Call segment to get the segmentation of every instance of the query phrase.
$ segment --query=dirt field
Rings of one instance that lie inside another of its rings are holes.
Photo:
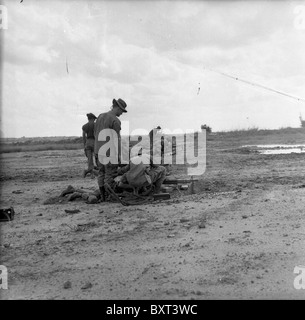
[[[151,204],[125,207],[118,203],[87,204],[82,200],[56,202],[52,204],[44,204],[45,200],[57,196],[69,185],[95,190],[97,186],[97,179],[81,178],[82,170],[87,166],[83,150],[45,151],[1,154],[1,208],[14,207],[16,213],[14,221],[1,223],[1,265],[8,267],[8,290],[0,290],[1,299],[213,299],[305,299],[305,290],[294,288],[294,266],[305,265],[305,230],[304,221],[305,207],[305,153],[296,154],[262,155],[247,148],[239,148],[243,145],[279,143],[297,144],[305,142],[305,131],[301,129],[290,134],[240,135],[221,134],[209,137],[207,147],[207,170],[195,187],[195,194],[190,194],[190,190],[172,192],[170,200],[155,201]],[[183,170],[173,167],[173,177],[183,177]],[[78,213],[66,213],[65,209],[80,209]]]

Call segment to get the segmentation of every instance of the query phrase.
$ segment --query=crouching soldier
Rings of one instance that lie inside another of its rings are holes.
[[[118,187],[123,187],[124,185],[128,185],[134,189],[136,193],[142,192],[144,193],[148,190],[153,190],[153,194],[157,194],[161,192],[161,187],[166,177],[166,169],[162,166],[154,165],[151,160],[149,155],[144,155],[131,158],[129,164],[123,167],[118,170],[118,174],[122,176],[118,185]]]

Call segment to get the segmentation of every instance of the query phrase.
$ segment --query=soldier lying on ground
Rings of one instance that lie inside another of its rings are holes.
[[[87,201],[85,202],[92,204],[97,203],[100,197],[100,191],[98,190],[93,191],[89,190],[81,189],[77,189],[70,185],[64,190],[63,190],[60,196],[61,197],[68,195],[67,199],[68,201],[72,201],[78,198],[82,198],[83,199]]]
[[[131,159],[129,164],[118,169],[117,174],[118,175],[115,179],[116,184],[114,187],[114,192],[119,192],[126,188],[130,188],[134,190],[135,193],[145,195],[150,193],[157,194],[161,192],[161,187],[166,177],[166,169],[162,166],[151,164],[149,155],[141,155],[143,156],[138,156]],[[97,203],[101,198],[100,190],[92,191],[80,189],[76,189],[69,185],[61,194],[61,197],[69,194],[68,201],[72,201],[78,198],[84,199],[88,203]]]

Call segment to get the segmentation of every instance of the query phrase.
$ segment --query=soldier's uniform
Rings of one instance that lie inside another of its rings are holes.
[[[87,115],[88,119],[88,123],[87,123],[82,126],[83,134],[84,148],[85,154],[88,160],[88,169],[84,171],[83,177],[84,175],[84,177],[89,173],[93,174],[92,173],[94,168],[94,160],[93,162],[94,154],[94,141],[95,143],[94,129],[96,116],[92,113],[88,113]]]
[[[124,184],[128,184],[133,187],[137,187],[139,189],[142,187],[150,187],[152,184],[154,187],[154,192],[159,194],[161,190],[161,186],[164,181],[166,177],[166,171],[165,167],[161,166],[154,165],[151,160],[149,156],[144,154],[145,155],[135,157],[130,160],[130,163],[119,170],[119,174],[122,174],[121,182]]]
[[[112,110],[108,111],[108,112],[100,114],[97,119],[95,125],[95,145],[94,150],[98,157],[98,185],[102,194],[104,191],[104,186],[106,182],[112,188],[115,184],[114,178],[117,176],[118,165],[120,161],[120,140],[121,122]],[[113,105],[117,104],[121,108],[123,112],[127,112],[125,109],[127,105],[123,100],[119,99],[117,100],[113,99]],[[112,129],[107,131],[103,138],[101,135],[104,129]],[[102,147],[107,144],[111,148],[105,151]],[[104,141],[100,140],[106,140],[106,135],[110,135],[110,140]]]
[[[150,151],[150,158],[153,163],[153,153],[154,139],[158,131],[162,129],[161,128],[159,125],[157,128],[152,129],[149,133]],[[162,136],[161,139],[161,164],[164,164],[164,136]]]

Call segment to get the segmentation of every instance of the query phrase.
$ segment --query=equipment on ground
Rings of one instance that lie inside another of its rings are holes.
[[[13,207],[9,207],[11,208],[4,209],[0,209],[0,222],[6,222],[14,220],[14,216],[15,212]]]

